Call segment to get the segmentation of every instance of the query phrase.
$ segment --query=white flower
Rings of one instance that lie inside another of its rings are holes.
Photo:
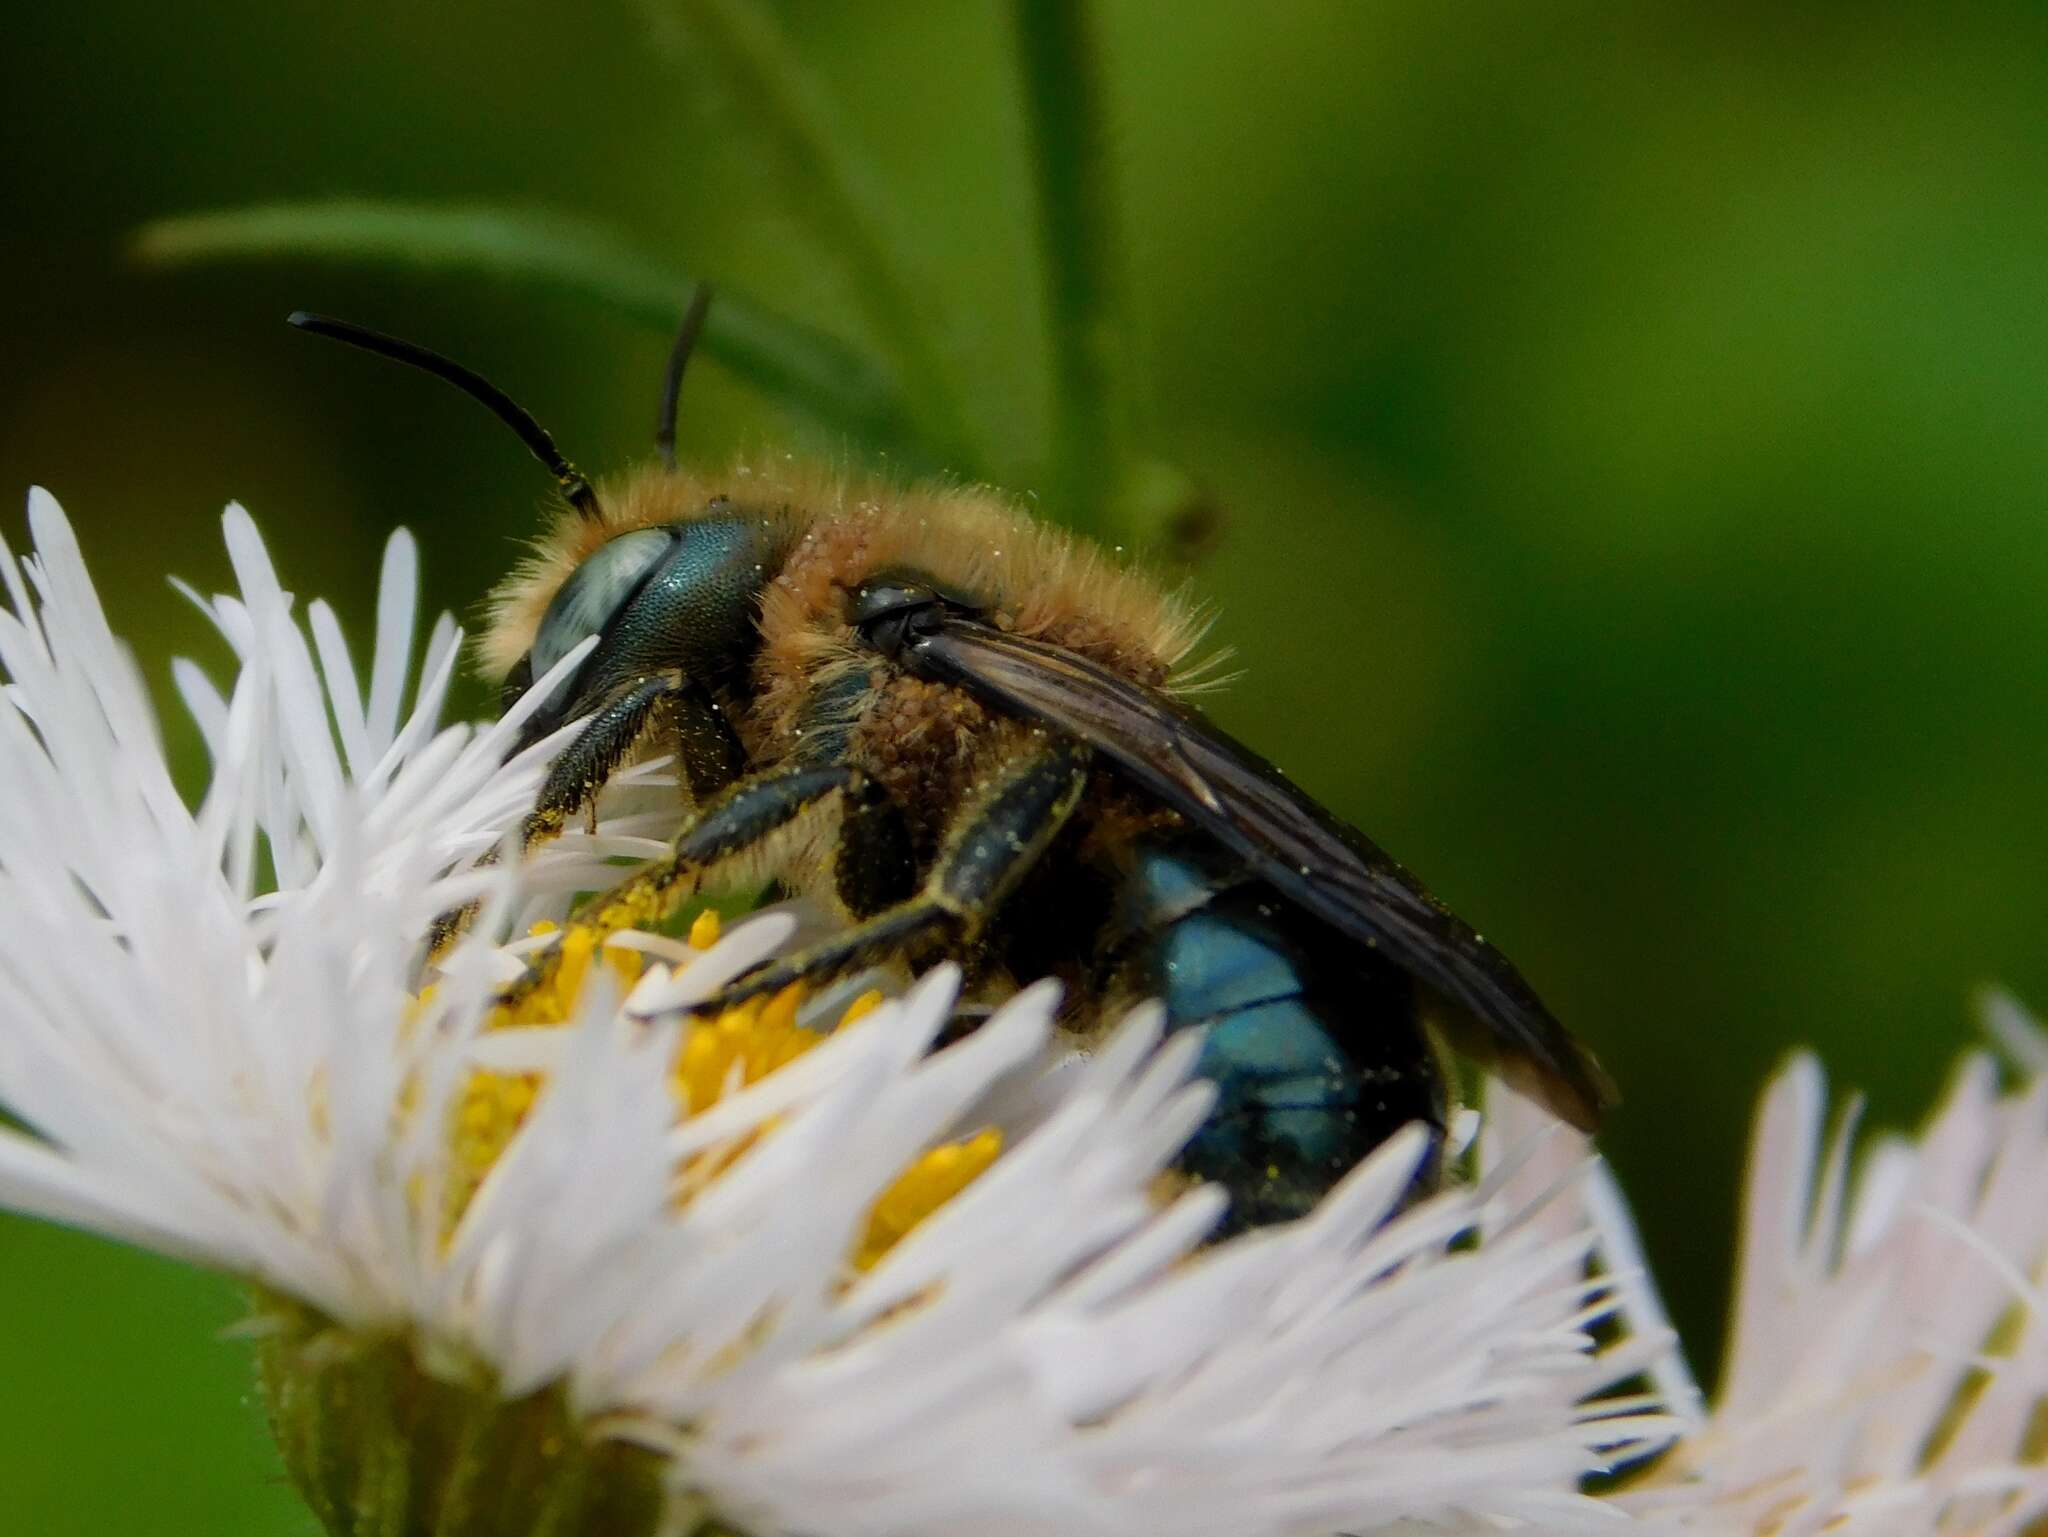
[[[325,695],[247,516],[231,508],[226,530],[245,593],[209,606],[245,664],[229,701],[186,665],[177,674],[214,752],[212,784],[196,813],[176,795],[138,668],[109,630],[62,512],[39,492],[29,506],[40,557],[20,567],[0,544],[0,570],[14,613],[0,613],[0,664],[8,680],[0,716],[0,1032],[0,1099],[48,1140],[0,1140],[0,1161],[15,1205],[258,1278],[352,1321],[405,1315],[414,1282],[380,1179],[398,1085],[448,1046],[432,1031],[407,1031],[402,1007],[421,926],[477,883],[446,872],[461,851],[497,839],[501,822],[538,784],[539,754],[502,766],[508,732],[435,728],[457,641],[451,625],[436,627],[425,688],[410,713],[402,709],[413,605],[410,543],[395,539],[388,562],[368,709],[348,679]],[[256,894],[257,833],[278,875],[273,892]],[[351,759],[345,773],[325,712],[332,705]],[[596,868],[586,852],[566,849],[558,864]],[[315,631],[339,632],[316,605]]]
[[[2041,1415],[2048,1402],[2048,1355],[2039,1282],[2048,1254],[2048,1079],[2030,1075],[2019,1092],[2000,1094],[1995,1066],[1981,1055],[1964,1061],[1941,1108],[1918,1139],[1881,1138],[1852,1160],[1856,1112],[1852,1104],[1824,1144],[1825,1089],[1818,1064],[1800,1056],[1767,1089],[1752,1142],[1730,1344],[1718,1399],[1643,1484],[1624,1493],[1618,1503],[1656,1525],[1730,1537],[1994,1537],[2027,1530],[2048,1514],[2048,1466],[2042,1465]],[[2044,1059],[2042,1039],[2007,1009],[1999,1032]],[[1625,1214],[1609,1211],[1611,1241],[1631,1247]],[[1698,1396],[1678,1385],[1668,1397],[1681,1410]],[[1683,1364],[1669,1356],[1660,1369],[1682,1380]],[[1646,1292],[1638,1316],[1657,1310]]]
[[[368,693],[361,693],[336,620],[316,603],[302,632],[247,516],[231,507],[226,528],[241,594],[205,603],[240,664],[226,695],[182,662],[175,674],[214,760],[196,811],[174,792],[139,671],[107,625],[62,512],[32,495],[35,561],[0,560],[12,608],[0,631],[0,1099],[38,1135],[0,1134],[0,1202],[248,1277],[265,1298],[264,1372],[288,1465],[324,1521],[493,1533],[504,1523],[633,1533],[710,1516],[753,1533],[1315,1534],[1409,1521],[1610,1525],[1614,1510],[1577,1492],[1581,1475],[1652,1448],[1668,1423],[1649,1402],[1597,1397],[1665,1348],[1654,1332],[1600,1354],[1587,1333],[1611,1306],[1583,1268],[1596,1239],[1572,1180],[1535,1194],[1503,1175],[1395,1214],[1421,1145],[1396,1137],[1302,1223],[1201,1248],[1221,1198],[1195,1189],[1161,1207],[1157,1178],[1208,1107],[1191,1035],[1161,1042],[1158,1013],[1141,1010],[1085,1063],[1046,1077],[1053,996],[1031,988],[961,1043],[931,1053],[955,988],[944,970],[768,1072],[733,1069],[724,1030],[768,1030],[765,1013],[718,1022],[676,1013],[783,940],[790,919],[758,917],[710,947],[639,939],[655,959],[632,990],[599,963],[559,1024],[513,1027],[491,1006],[516,952],[471,938],[422,994],[418,938],[436,915],[477,897],[493,934],[600,880],[607,855],[651,852],[665,814],[631,812],[561,840],[520,871],[474,866],[529,806],[549,744],[500,762],[518,726],[437,727],[459,637],[442,621],[412,691],[413,549],[400,537],[387,555]],[[932,1187],[879,1242],[890,1198]]]

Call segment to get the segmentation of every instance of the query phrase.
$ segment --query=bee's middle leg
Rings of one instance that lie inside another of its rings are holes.
[[[610,892],[587,904],[578,918],[603,934],[662,921],[719,867],[751,853],[806,812],[838,795],[852,815],[881,792],[862,771],[842,763],[774,770],[744,778],[716,796],[675,835],[667,855],[641,868]]]
[[[772,962],[736,980],[720,996],[719,1003],[734,1003],[799,982],[839,975],[917,944],[943,939],[972,941],[1048,846],[1079,803],[1087,782],[1089,751],[1075,742],[1049,741],[1016,764],[956,817],[933,869],[920,890],[808,948]],[[845,866],[841,865],[841,891],[845,892]]]
[[[864,774],[845,764],[773,770],[739,780],[689,819],[671,842],[669,854],[639,869],[613,889],[587,903],[574,920],[578,927],[591,929],[600,940],[626,929],[649,927],[666,919],[721,866],[758,850],[763,843],[805,813],[840,794],[857,802],[877,792]],[[560,948],[548,951],[502,995],[501,1001],[516,1002],[548,984],[560,965]]]

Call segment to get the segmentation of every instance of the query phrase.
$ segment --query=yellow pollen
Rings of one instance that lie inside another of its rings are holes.
[[[586,928],[607,934],[629,929],[650,929],[659,924],[673,908],[666,894],[637,881],[586,918],[572,925],[572,930]]]
[[[826,1035],[797,1023],[805,988],[795,982],[766,999],[756,998],[718,1013],[693,1016],[686,1023],[669,1075],[679,1120],[702,1112],[736,1089],[752,1085],[817,1046]],[[450,1131],[454,1157],[440,1212],[444,1242],[529,1114],[546,1082],[543,1073],[477,1070],[467,1080],[454,1107]],[[850,1260],[857,1269],[868,1270],[906,1235],[978,1177],[1001,1152],[1002,1136],[993,1129],[926,1151],[902,1172],[877,1201]],[[643,953],[603,943],[616,929],[608,912],[595,923],[535,924],[532,935],[560,933],[556,962],[530,991],[516,991],[490,1011],[486,1029],[558,1026],[574,1017],[580,994],[598,963],[609,969],[624,990],[638,982],[646,963]],[[674,1194],[678,1206],[688,1202],[775,1127],[771,1119],[753,1133],[694,1156],[677,1173]],[[717,943],[722,928],[717,912],[707,909],[691,925],[687,939],[692,950],[705,951]],[[837,1028],[847,1028],[871,1014],[885,1001],[879,989],[856,996],[841,1012]]]
[[[316,1136],[324,1139],[331,1136],[331,1104],[328,1078],[326,1070],[324,1065],[313,1072],[308,1084],[308,1115],[309,1123]]]
[[[715,1016],[694,1018],[681,1044],[672,1075],[681,1112],[686,1116],[700,1112],[720,1100],[730,1087],[750,1085],[814,1047],[824,1037],[795,1024],[800,989],[791,987],[766,1004],[754,999]]]
[[[592,960],[598,950],[598,934],[588,926],[577,925],[564,932],[558,944],[561,958],[552,978],[554,986],[542,990],[542,994],[552,994],[556,1006],[548,1023],[558,1023],[567,1016],[568,1008],[580,994]]]
[[[801,984],[793,982],[770,998],[761,1013],[761,1025],[764,1030],[782,1031],[796,1029],[797,1012],[804,990]]]
[[[536,1099],[541,1083],[539,1075],[480,1071],[469,1077],[456,1108],[454,1177],[448,1193],[452,1208],[446,1217],[450,1228],[521,1125]]]
[[[856,997],[847,1007],[840,1018],[839,1027],[844,1028],[867,1016],[880,1006],[884,1000],[884,994],[878,989],[869,989]]]
[[[1002,1147],[1001,1133],[990,1127],[963,1141],[946,1144],[926,1152],[897,1178],[874,1205],[865,1234],[853,1254],[853,1265],[863,1271],[870,1269],[910,1232],[969,1185],[994,1162]]]
[[[449,1235],[483,1180],[530,1113],[543,1081],[539,1074],[478,1071],[470,1076],[454,1109],[452,1130],[454,1158],[443,1211],[443,1236]],[[489,1030],[558,1025],[572,1016],[579,993],[600,950],[599,935],[587,925],[574,924],[563,935],[561,964],[545,985],[491,1010],[484,1027]],[[616,977],[622,989],[630,989],[644,970],[644,957],[636,951],[607,947],[602,950],[603,963]],[[529,931],[535,936],[557,932],[557,926],[543,921]],[[429,995],[424,990],[418,1002],[423,1007]]]

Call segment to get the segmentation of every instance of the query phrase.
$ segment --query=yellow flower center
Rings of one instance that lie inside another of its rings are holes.
[[[920,1223],[962,1191],[994,1161],[1002,1147],[1001,1133],[990,1127],[965,1140],[932,1148],[905,1170],[874,1204],[864,1235],[853,1256],[853,1264],[862,1271],[871,1268]]]
[[[704,1111],[728,1093],[757,1082],[816,1046],[828,1034],[797,1023],[803,987],[794,985],[773,996],[688,1020],[670,1072],[679,1121]],[[966,1139],[932,1148],[915,1160],[878,1198],[848,1261],[859,1270],[871,1268],[912,1230],[974,1181],[995,1159],[1003,1146],[999,1131],[987,1128]],[[466,1082],[453,1119],[454,1172],[443,1214],[443,1236],[451,1235],[469,1202],[526,1119],[544,1086],[545,1074],[478,1070]],[[596,926],[572,922],[560,938],[558,962],[540,983],[492,1009],[485,1028],[501,1030],[560,1025],[573,1018],[581,992],[599,965],[611,971],[623,992],[638,982],[647,962],[640,951],[602,942]],[[751,1138],[693,1157],[677,1172],[676,1201],[681,1206],[725,1172],[755,1140]],[[718,915],[707,909],[691,925],[686,942],[699,953],[716,945],[721,930]],[[880,1005],[883,995],[871,990],[849,1003],[833,1029],[848,1029]],[[536,936],[554,932],[554,925],[535,925]],[[755,1136],[772,1134],[772,1120]]]

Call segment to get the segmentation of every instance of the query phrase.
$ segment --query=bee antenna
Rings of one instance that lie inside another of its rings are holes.
[[[711,285],[701,282],[696,285],[675,339],[665,368],[655,430],[655,444],[666,468],[672,471],[676,466],[675,444],[678,403],[683,374],[700,336],[712,296]]]
[[[550,436],[527,411],[479,374],[429,349],[353,323],[299,310],[287,317],[289,324],[310,333],[333,339],[420,369],[448,383],[483,405],[508,427],[555,478],[563,495],[582,517],[595,521],[602,516],[596,493],[588,480],[561,454]]]

